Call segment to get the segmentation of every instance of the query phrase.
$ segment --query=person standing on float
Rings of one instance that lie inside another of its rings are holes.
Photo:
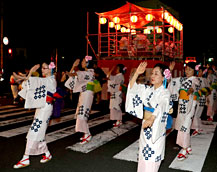
[[[36,108],[33,122],[28,132],[27,136],[27,140],[25,152],[22,159],[15,165],[12,167],[17,168],[27,167],[26,166],[30,165],[29,155],[36,155],[45,154],[39,163],[45,163],[52,159],[52,156],[49,151],[47,145],[45,138],[46,131],[49,123],[49,120],[53,110],[53,104],[52,106],[53,98],[53,94],[56,90],[56,81],[52,71],[56,67],[52,61],[50,64],[43,62],[41,71],[42,71],[43,78],[39,77],[31,77],[32,73],[36,71],[40,66],[39,64],[32,67],[27,77],[23,77],[19,76],[14,73],[15,77],[19,79],[25,80],[22,85],[23,89],[18,94],[25,99],[25,108]]]
[[[162,64],[156,64],[151,74],[151,85],[139,84],[136,83],[138,76],[144,73],[146,69],[147,63],[142,61],[138,67],[135,72],[129,83],[127,92],[126,103],[125,107],[127,112],[134,116],[138,118],[143,119],[139,142],[139,147],[138,172],[158,172],[161,162],[164,158],[165,150],[166,130],[166,126],[168,114],[171,107],[170,104],[170,92],[166,88],[166,82],[171,76],[170,70],[166,66]]]

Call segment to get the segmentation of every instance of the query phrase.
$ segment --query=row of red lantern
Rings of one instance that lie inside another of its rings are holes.
[[[163,18],[175,28],[180,31],[184,28],[183,27],[181,23],[176,19],[172,16],[166,11],[166,13],[165,11],[163,15],[162,13],[162,18]],[[112,18],[113,22],[109,22],[109,24],[111,28],[115,26],[113,25],[116,24],[120,23],[120,18],[116,16],[115,18],[114,16],[113,20]],[[152,14],[147,14],[145,17],[147,21],[152,21],[154,17]],[[136,15],[132,15],[130,19],[132,20],[130,21],[134,23],[138,21],[138,17]],[[100,24],[104,24],[107,23],[107,19],[103,17],[101,17],[99,21]]]
[[[162,17],[175,28],[180,31],[184,28],[183,27],[181,23],[166,11],[165,11]]]
[[[136,15],[132,15],[130,19],[132,21],[130,22],[136,23],[138,21],[138,17]],[[146,20],[148,21],[152,21],[154,17],[152,14],[147,14],[145,17]],[[107,20],[106,18],[102,17],[101,16],[99,23],[102,24],[106,24]],[[112,19],[114,23],[118,24],[119,22],[120,24],[120,18],[116,16],[117,17],[115,17]]]

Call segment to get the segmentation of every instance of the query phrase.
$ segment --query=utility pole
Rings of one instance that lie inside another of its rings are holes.
[[[1,61],[1,69],[3,69],[3,1],[1,1],[1,33],[0,37],[1,41],[0,39],[1,44],[0,42],[1,45],[1,49],[0,47],[1,51],[1,59],[0,57]]]

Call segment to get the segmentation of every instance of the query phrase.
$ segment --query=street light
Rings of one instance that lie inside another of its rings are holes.
[[[9,41],[7,37],[4,37],[3,40],[4,45],[8,45],[9,43]]]

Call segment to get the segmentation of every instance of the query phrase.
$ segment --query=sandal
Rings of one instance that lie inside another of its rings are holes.
[[[180,152],[177,157],[179,161],[181,161],[185,159],[187,159],[188,155],[187,157],[187,153],[188,152],[183,150],[181,154]],[[185,152],[186,152],[185,154],[184,152]]]
[[[80,144],[84,144],[89,142],[91,140],[92,136],[90,135],[89,135],[85,138],[83,138],[81,142],[80,143]]]
[[[192,136],[195,136],[199,134],[200,133],[196,130],[194,130],[194,133],[193,131]]]
[[[42,155],[43,159],[40,160],[40,163],[45,163],[51,160],[52,159],[52,155],[51,154],[47,157],[46,155]]]
[[[190,147],[186,149],[187,154],[192,155],[192,148]]]
[[[114,125],[113,127],[115,128],[120,127],[120,126],[122,123],[122,121],[117,121]]]
[[[30,165],[29,158],[25,159],[20,161],[15,165],[12,167],[16,169],[25,167]],[[26,161],[27,161],[27,162],[26,163]],[[24,162],[25,162],[25,163],[24,164]]]

